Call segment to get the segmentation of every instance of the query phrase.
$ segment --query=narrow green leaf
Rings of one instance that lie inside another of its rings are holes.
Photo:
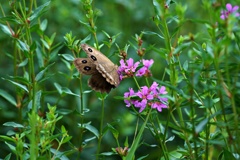
[[[30,17],[29,19],[31,22],[32,24],[32,21],[36,20],[38,18],[44,13],[47,11],[47,7],[50,5],[50,1],[49,1],[44,4],[35,9],[33,13]]]
[[[12,34],[8,26],[6,25],[0,24],[0,28],[1,28],[3,32],[12,37]]]
[[[35,99],[37,108],[40,108],[41,106],[41,99],[42,91],[40,89],[36,94],[36,98]]]
[[[139,157],[137,160],[143,160],[147,157],[148,157],[149,154],[147,154],[147,155]]]
[[[86,129],[92,133],[97,137],[99,138],[99,134],[98,130],[93,126],[89,124],[91,123],[87,123],[83,124],[78,124],[80,128],[81,127]]]
[[[59,54],[59,56],[63,57],[65,60],[70,61],[74,61],[75,58],[71,55],[69,54]]]
[[[188,71],[188,61],[186,60],[183,65],[183,69],[186,71]]]
[[[5,141],[15,142],[16,141],[12,138],[8,136],[0,135],[0,139],[4,140]]]
[[[105,156],[118,155],[116,153],[112,152],[103,152],[98,155],[101,155]]]
[[[91,34],[90,34],[82,40],[81,41],[80,43],[83,44],[81,43],[85,43],[91,39]]]
[[[195,131],[196,133],[200,133],[205,127],[207,124],[209,120],[209,118],[207,118],[203,120],[196,126]]]
[[[21,124],[20,124],[13,122],[7,122],[2,125],[16,128],[23,128],[25,127]]]
[[[173,54],[175,54],[173,55],[178,54],[185,49],[190,46],[191,46],[192,42],[188,42],[180,44],[176,49],[175,47]]]
[[[146,35],[155,35],[162,39],[164,39],[164,37],[159,34],[155,32],[149,31],[143,31],[142,33]]]
[[[25,60],[18,65],[18,67],[22,67],[26,65],[28,63],[28,59],[26,58]]]
[[[127,160],[130,160],[134,159],[135,155],[135,152],[140,142],[142,135],[147,123],[149,116],[151,112],[149,112],[145,121],[141,127],[139,132],[135,140],[132,145],[130,150],[126,157]]]
[[[47,27],[48,21],[49,20],[45,19],[41,22],[40,27],[40,29],[43,31],[45,31]]]
[[[107,125],[108,127],[115,138],[116,139],[118,139],[119,132],[117,132],[119,131],[115,129],[112,125],[108,124]]]
[[[0,89],[0,96],[1,96],[13,105],[16,106],[17,104],[15,99],[13,98],[15,97],[13,97],[5,91]]]
[[[85,143],[87,143],[97,138],[96,137],[96,136],[92,137],[91,137],[84,140]]]
[[[35,80],[38,81],[42,78],[47,69],[53,65],[54,63],[50,64],[45,68],[45,69],[41,71],[36,75]]]
[[[18,40],[19,49],[23,51],[29,52],[29,46],[24,42],[18,39],[17,42]]]
[[[12,152],[16,153],[16,147],[11,144],[7,142],[4,143],[9,147]]]
[[[224,159],[231,160],[236,160],[236,159],[233,155],[233,153],[225,149],[224,149],[223,153],[224,157]]]
[[[27,79],[29,77],[27,76],[21,77],[19,76],[9,76],[12,80],[17,81],[19,83],[27,85],[30,85],[30,82],[27,80],[29,79]],[[26,71],[25,74],[27,73]],[[27,78],[24,78],[26,77],[27,77]]]
[[[60,95],[62,94],[62,89],[60,88],[62,88],[58,83],[54,83],[54,87],[55,86],[57,90]]]
[[[43,39],[42,38],[40,39],[43,44],[45,47],[46,48],[49,50],[50,48],[49,44]]]
[[[6,80],[19,87],[27,92],[29,92],[26,86],[13,81],[8,79],[3,78],[1,79]]]
[[[4,159],[5,160],[10,160],[11,158],[12,153],[11,155],[11,153],[7,155]]]
[[[75,96],[80,97],[80,96],[72,92],[69,88],[63,87],[61,88],[62,92],[62,93],[66,93],[66,94]]]

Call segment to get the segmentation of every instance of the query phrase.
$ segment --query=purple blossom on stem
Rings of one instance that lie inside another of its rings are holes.
[[[239,8],[239,6],[234,6],[234,7],[229,3],[227,3],[226,5],[226,9],[228,10],[221,11],[221,15],[220,18],[224,20],[225,19],[227,19],[230,14],[232,14],[236,17],[239,17],[240,15],[240,13],[236,12]]]
[[[168,100],[165,96],[164,98],[163,95],[167,94],[166,87],[164,86],[158,87],[158,83],[154,82],[153,83],[150,87],[144,86],[140,88],[142,89],[136,92],[131,88],[130,87],[129,92],[124,93],[124,98],[125,98],[124,102],[125,102],[127,107],[129,107],[132,105],[137,108],[141,108],[139,110],[139,112],[142,112],[147,106],[151,106],[151,108],[156,109],[160,112],[162,111],[162,108],[168,108],[167,103],[168,105]],[[131,97],[136,97],[139,99],[137,100],[132,100]]]
[[[120,65],[118,69],[118,73],[120,74],[120,79],[122,80],[124,75],[126,75],[130,77],[131,76],[133,76],[136,71],[136,69],[138,66],[140,62],[138,62],[134,63],[134,61],[131,57],[130,59],[126,60],[126,64],[122,58],[120,61]]]
[[[134,101],[133,100],[129,100],[130,98],[131,97],[135,95],[134,90],[131,88],[129,88],[129,92],[125,92],[124,95],[125,100],[123,101],[125,102],[127,107],[130,107],[133,102],[134,104]]]
[[[154,63],[153,59],[148,60],[144,60],[143,58],[142,63],[143,63],[143,67],[139,69],[137,73],[136,72],[136,76],[140,76],[138,77],[145,76],[150,76],[151,75],[151,71],[149,69],[152,65]]]
[[[152,94],[151,95],[151,90],[148,90],[150,89],[146,86],[141,87],[141,90],[136,93],[136,95],[142,100],[140,101],[136,101],[135,106],[140,108],[139,112],[142,112],[145,108],[147,104],[148,100],[152,100],[154,98]]]

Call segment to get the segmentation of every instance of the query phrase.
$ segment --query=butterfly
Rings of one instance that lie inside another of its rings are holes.
[[[119,75],[117,71],[118,70],[118,66],[116,65],[102,53],[94,48],[90,46],[87,44],[81,44],[81,47],[87,55],[88,58],[76,58],[73,63],[80,73],[87,75],[91,75],[90,79],[88,80],[88,84],[92,89],[96,91],[105,92],[110,93],[111,89],[116,87],[119,85],[120,81]]]

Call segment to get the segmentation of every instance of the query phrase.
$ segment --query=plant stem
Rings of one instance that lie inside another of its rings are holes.
[[[99,132],[101,132],[99,134],[98,145],[96,157],[96,159],[99,159],[99,156],[101,148],[101,143],[103,136],[103,132],[102,134],[103,129],[103,125],[104,115],[104,97],[102,97],[101,100],[102,104],[101,102],[101,119]]]

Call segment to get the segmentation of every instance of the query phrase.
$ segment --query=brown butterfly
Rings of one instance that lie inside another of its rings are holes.
[[[116,87],[119,85],[120,81],[118,71],[117,73],[118,66],[116,65],[103,54],[99,51],[92,47],[86,44],[81,44],[81,48],[84,50],[88,57],[89,58],[77,58],[74,60],[74,64],[80,73],[87,75],[92,75],[88,82],[88,85],[94,90],[102,92],[102,93],[105,92],[109,93],[111,89]]]

